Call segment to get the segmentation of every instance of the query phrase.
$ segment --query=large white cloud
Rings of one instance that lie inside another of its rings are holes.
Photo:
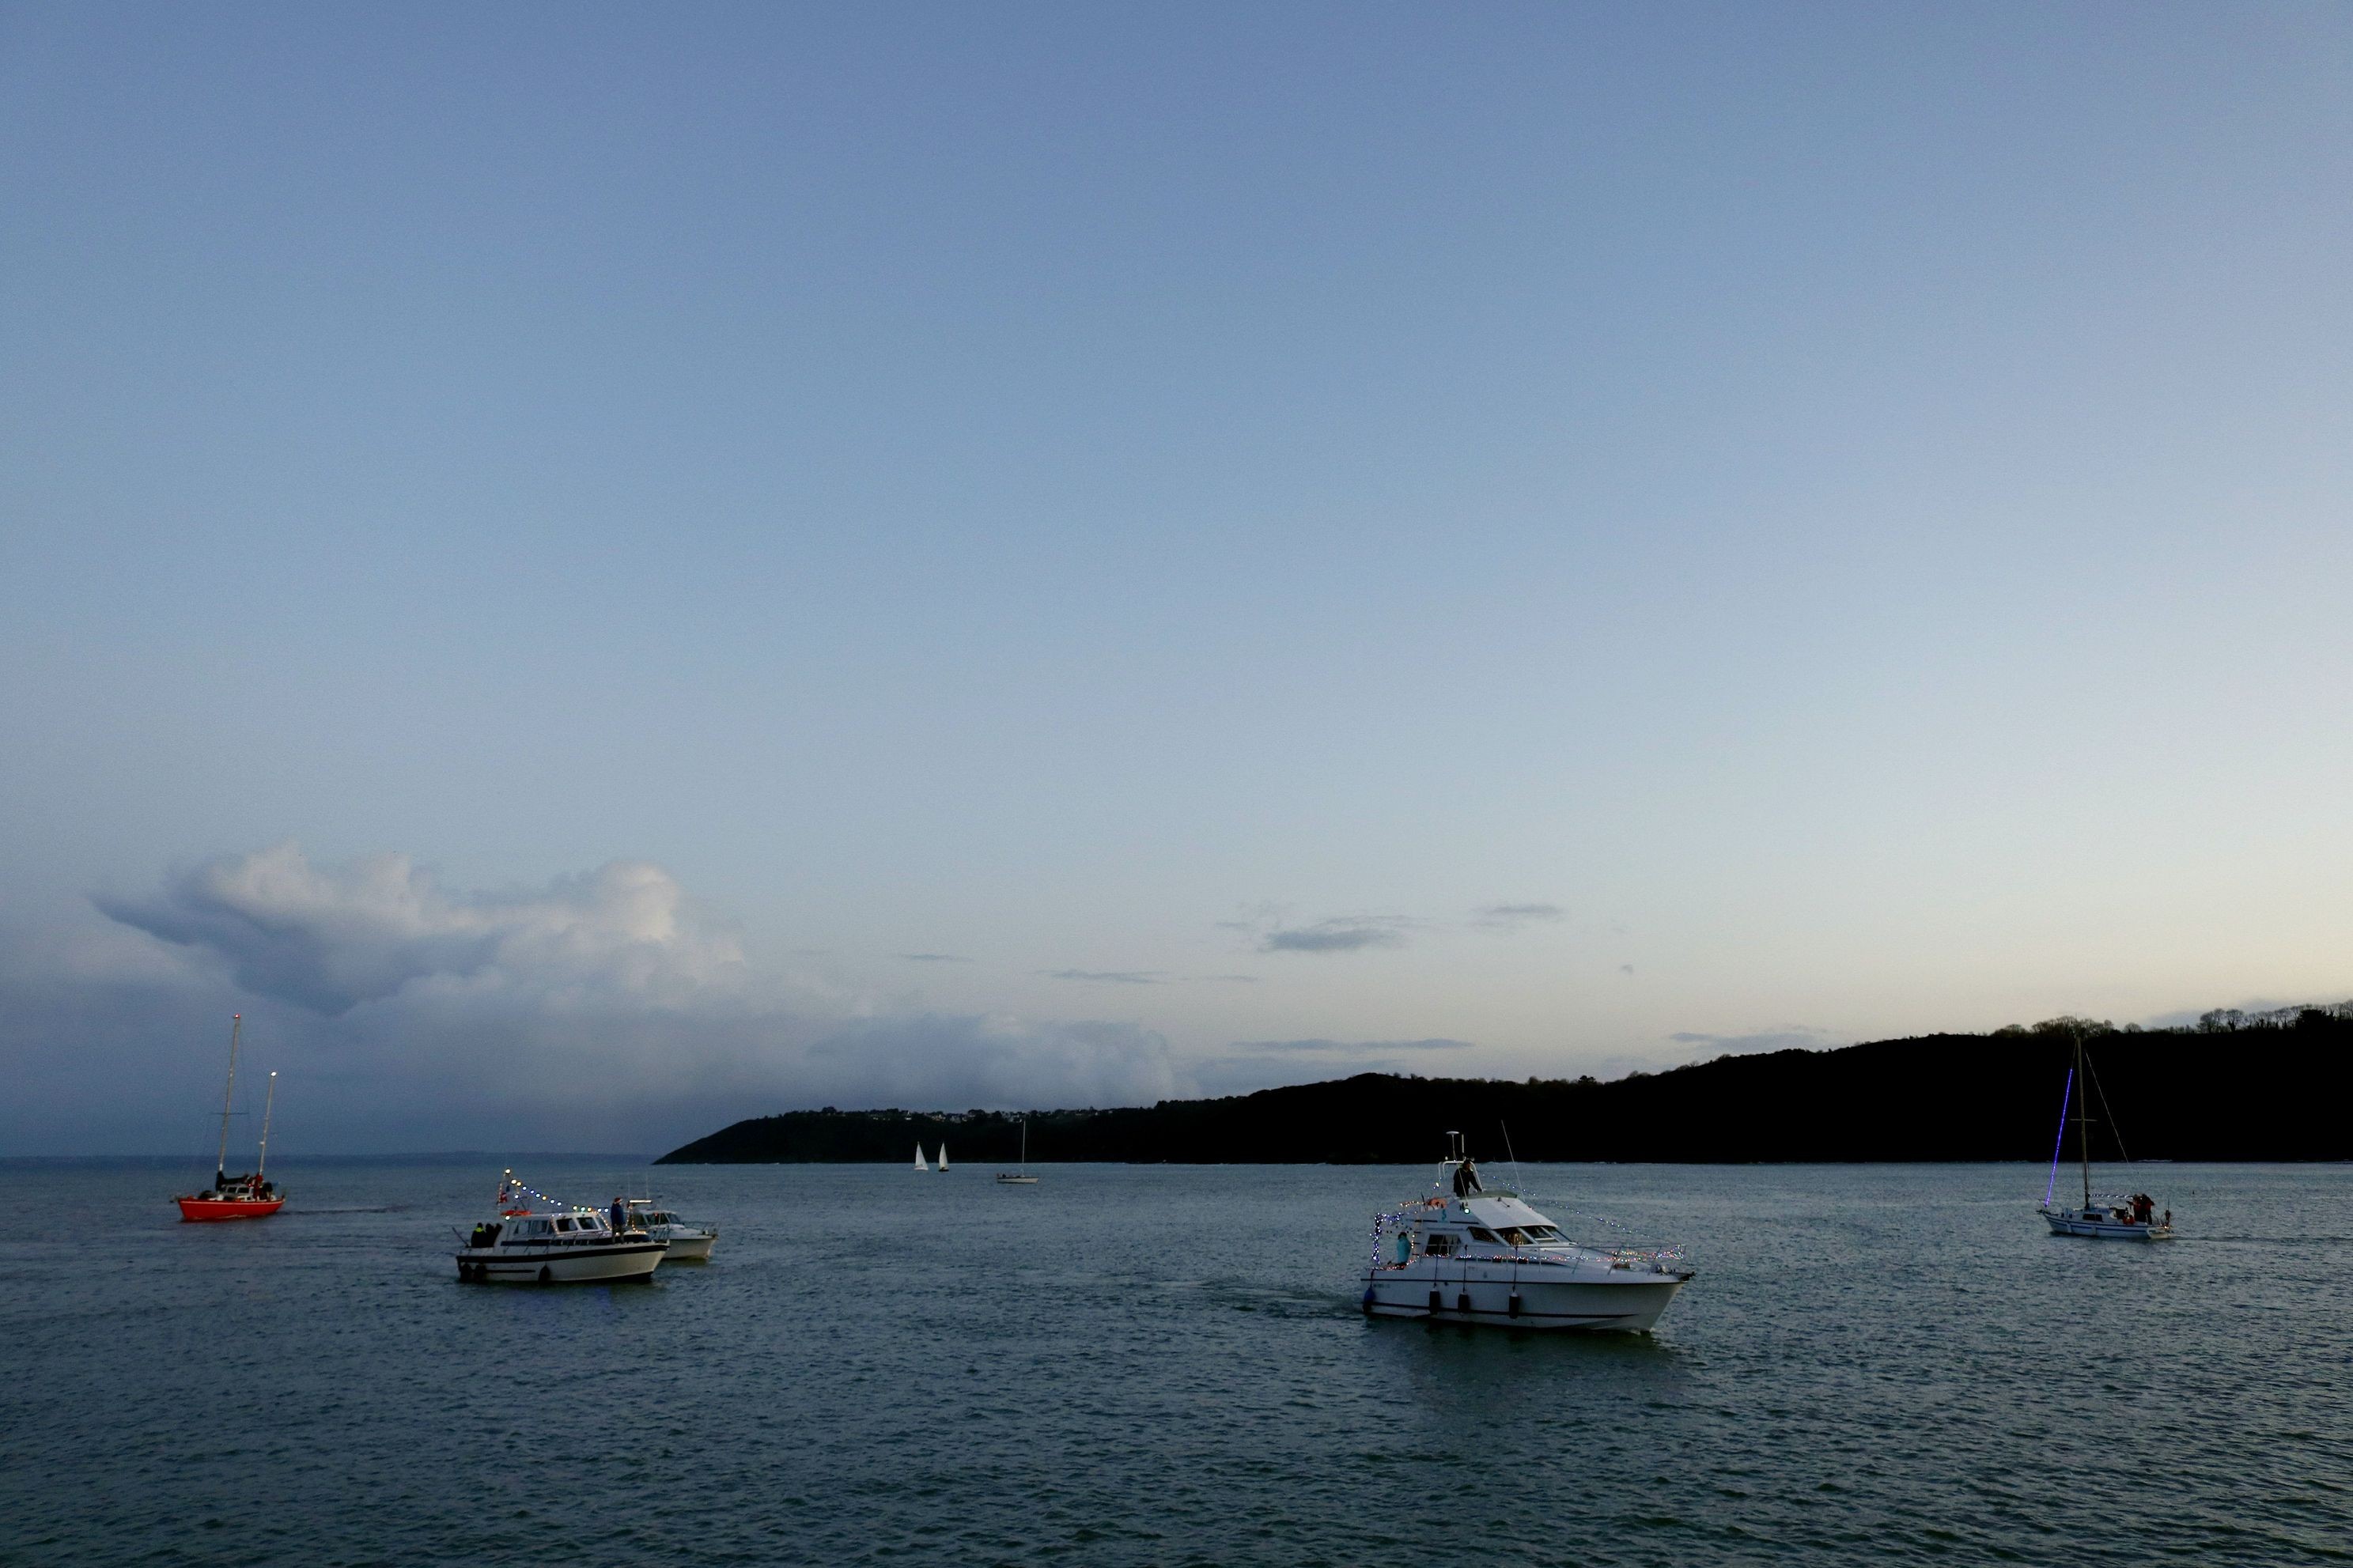
[[[395,996],[407,987],[540,993],[571,990],[604,996],[683,999],[741,967],[743,952],[733,936],[699,911],[668,871],[646,862],[617,861],[531,893],[451,895],[406,855],[379,854],[332,866],[317,866],[289,842],[256,853],[216,858],[178,875],[151,899],[95,900],[111,919],[220,961],[241,986],[332,1016]]]
[[[452,889],[402,854],[321,864],[292,844],[210,860],[171,876],[151,895],[93,900],[113,924],[22,924],[0,931],[0,1049],[27,1064],[0,1112],[0,1152],[174,1148],[216,1095],[228,1011],[245,1012],[249,1060],[282,1069],[280,1138],[289,1152],[476,1148],[659,1151],[740,1117],[821,1104],[958,1108],[1130,1104],[1187,1091],[1163,1036],[1138,1024],[958,1013],[749,965],[736,933],[657,865],[622,860],[530,890],[488,893]]]

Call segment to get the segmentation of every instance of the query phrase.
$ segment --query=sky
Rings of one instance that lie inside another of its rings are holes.
[[[203,1151],[235,1012],[249,1072],[282,1071],[274,1148],[658,1151],[740,1117],[795,1107],[1114,1105],[1382,1069],[1548,1078],[2081,1013],[2122,1022],[2353,994],[2353,13],[2341,6],[1467,5],[188,6],[16,4],[0,10],[0,1155]]]

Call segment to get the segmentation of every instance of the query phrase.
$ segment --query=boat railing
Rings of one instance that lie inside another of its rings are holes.
[[[1681,1271],[1684,1268],[1687,1253],[1683,1247],[1670,1246],[1621,1246],[1590,1248],[1607,1258],[1611,1268],[1644,1272],[1670,1273]]]

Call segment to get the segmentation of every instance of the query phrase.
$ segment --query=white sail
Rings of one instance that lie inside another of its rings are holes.
[[[914,1153],[913,1169],[916,1173],[928,1173],[931,1168],[926,1162],[919,1142]]]
[[[944,1141],[940,1147],[936,1168],[941,1172],[945,1172],[949,1170],[948,1153]]]

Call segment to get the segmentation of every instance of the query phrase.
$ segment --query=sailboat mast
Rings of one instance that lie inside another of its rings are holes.
[[[232,1106],[235,1071],[242,1014],[234,1016],[227,1079],[225,1091],[219,1147],[216,1158],[216,1177],[226,1174],[226,1148]]]
[[[257,1167],[256,1177],[258,1183],[266,1169],[266,1155],[271,1109],[274,1103],[274,1087],[277,1072],[273,1069],[269,1076],[265,1102],[265,1113],[259,1145],[259,1156]]]
[[[2083,1189],[2083,1208],[2089,1209],[2088,1153],[2088,1095],[2086,1100],[2079,1103],[2079,1152],[2081,1164]],[[2084,1076],[2084,1065],[2083,1039],[2079,1034],[2074,1044],[2076,1076]]]

